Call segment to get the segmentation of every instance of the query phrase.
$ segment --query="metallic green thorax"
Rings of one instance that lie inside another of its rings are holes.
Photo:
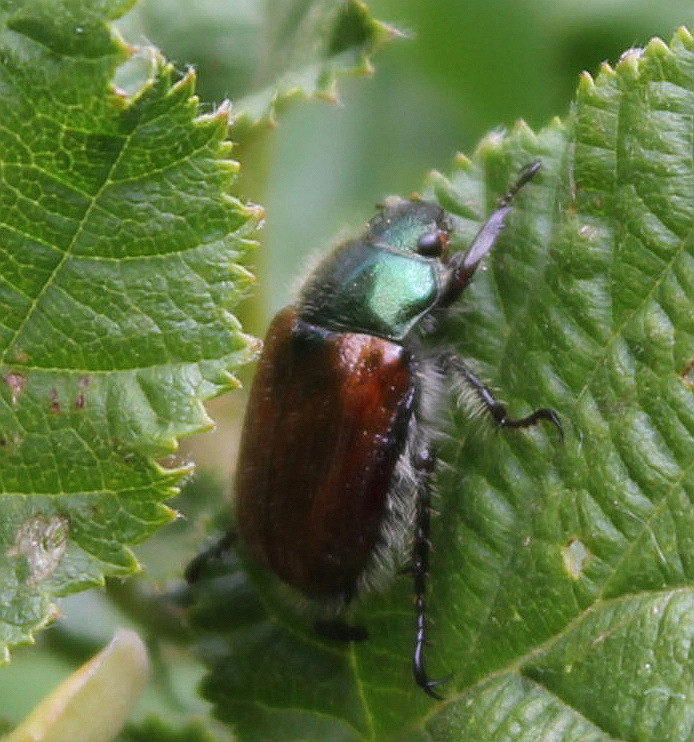
[[[434,205],[416,201],[403,201],[386,209],[371,221],[365,235],[342,245],[321,262],[309,278],[300,296],[300,314],[302,319],[332,330],[366,333],[397,341],[402,340],[423,315],[429,311],[439,297],[441,262],[415,253],[419,237],[438,228],[443,217],[443,211]]]

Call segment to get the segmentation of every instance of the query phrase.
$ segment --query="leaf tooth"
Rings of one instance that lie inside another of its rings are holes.
[[[362,63],[358,69],[358,73],[366,77],[372,76],[375,72],[375,66],[368,55],[362,55]]]
[[[215,108],[211,111],[199,113],[194,120],[195,125],[202,125],[209,123],[223,126],[225,131],[230,124],[232,117],[232,104],[230,100],[225,99]],[[197,96],[195,96],[197,103]]]
[[[600,82],[602,77],[608,78],[612,78],[616,77],[616,72],[614,67],[607,62],[602,62],[598,74],[598,78],[597,82]]]
[[[234,199],[235,206],[236,206],[245,219],[252,223],[251,231],[262,228],[266,216],[266,212],[263,206],[250,202],[245,202]]]
[[[523,118],[517,120],[514,124],[511,132],[513,136],[518,138],[522,147],[527,148],[531,151],[537,149],[538,143],[538,139],[536,134]]]
[[[688,29],[684,26],[680,26],[677,30],[673,36],[673,41],[672,46],[674,47],[677,42],[679,42],[683,45],[691,49],[694,45],[694,38]]]
[[[642,59],[644,51],[642,48],[633,48],[624,52],[617,63],[616,70],[620,76],[629,80],[635,80],[639,77],[640,69],[640,60]]]
[[[196,105],[199,101],[195,93],[195,88],[197,80],[197,74],[194,66],[188,66],[183,76],[172,85],[169,94],[180,94],[191,99]],[[172,64],[168,63],[165,66],[168,78],[172,77],[174,67]]]
[[[474,154],[474,159],[483,159],[487,157],[501,152],[505,139],[505,132],[502,130],[493,130],[483,137],[478,145]]]
[[[652,37],[648,43],[644,53],[650,57],[670,57],[674,55],[670,47],[659,37]]]
[[[338,78],[334,71],[329,71],[319,80],[316,92],[316,98],[332,104],[341,105],[341,102],[338,91]],[[362,69],[358,69],[358,74],[361,74]]]
[[[455,169],[469,171],[474,167],[473,161],[465,154],[459,151],[454,158],[453,165]]]
[[[413,35],[404,30],[382,21],[374,18],[369,18],[369,25],[374,35],[374,46],[377,48],[386,43],[402,39],[410,39]],[[367,4],[359,0],[355,4],[360,7],[361,12],[368,15],[369,9]]]
[[[453,199],[456,199],[457,191],[450,179],[437,170],[432,170],[427,177],[426,191],[432,190],[435,195],[436,200],[444,206]]]
[[[578,97],[584,95],[593,93],[596,85],[595,81],[591,74],[587,71],[583,71],[579,77],[578,90]]]

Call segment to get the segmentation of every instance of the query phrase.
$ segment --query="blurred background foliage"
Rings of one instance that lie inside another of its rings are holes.
[[[645,45],[653,35],[669,40],[678,25],[694,26],[694,0],[444,0],[371,0],[368,4],[376,18],[393,24],[404,37],[387,45],[375,56],[375,72],[370,78],[341,81],[338,106],[324,102],[295,103],[279,116],[277,128],[266,127],[236,150],[244,172],[237,184],[237,196],[263,204],[268,215],[253,266],[257,279],[257,296],[249,301],[244,318],[250,331],[261,336],[272,313],[290,300],[292,288],[307,256],[365,222],[383,196],[417,191],[429,169],[447,170],[456,151],[471,152],[485,132],[511,126],[519,117],[538,130],[554,116],[567,116],[580,71],[596,72],[603,61],[614,63],[626,48]],[[39,637],[40,647],[16,651],[11,665],[0,673],[1,715],[16,723],[69,671],[108,642],[116,626],[131,626],[150,638],[156,673],[140,711],[168,716],[204,712],[206,704],[195,698],[194,687],[203,671],[175,644],[181,639],[175,622],[148,601],[152,580],[111,585],[105,594],[94,590],[65,600],[65,618]],[[264,10],[277,0],[142,0],[119,25],[125,38],[134,44],[152,42],[181,69],[192,64],[199,69],[199,96],[208,111],[226,98],[236,99],[262,71],[268,32]],[[236,393],[210,406],[219,430],[185,442],[180,457],[197,462],[199,474],[176,503],[185,516],[137,551],[149,577],[164,583],[179,576],[183,566],[214,527],[220,504],[228,497],[244,396]]]

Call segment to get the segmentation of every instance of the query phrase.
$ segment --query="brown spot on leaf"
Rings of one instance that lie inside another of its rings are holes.
[[[58,391],[55,389],[53,389],[50,394],[51,401],[50,412],[54,414],[59,414],[61,411],[61,404],[60,406]]]
[[[85,409],[87,402],[86,391],[92,382],[92,378],[87,376],[83,376],[78,379],[79,391],[75,399],[75,407],[78,409]]]
[[[11,371],[3,375],[4,380],[10,388],[12,397],[12,402],[13,406],[16,406],[20,397],[24,393],[26,385],[26,378],[22,373]]]
[[[70,526],[69,519],[62,515],[36,515],[24,521],[18,530],[13,544],[6,552],[7,557],[26,557],[30,572],[28,583],[36,584],[46,579],[57,569],[67,548]]]

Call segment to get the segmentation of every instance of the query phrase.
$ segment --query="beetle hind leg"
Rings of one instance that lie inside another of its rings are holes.
[[[429,576],[429,557],[431,549],[430,536],[432,478],[436,462],[435,452],[430,448],[413,463],[421,475],[415,517],[415,532],[412,563],[409,570],[414,579],[416,622],[416,630],[413,657],[413,672],[416,683],[428,695],[438,700],[443,698],[435,689],[451,679],[451,675],[438,679],[431,679],[428,674],[425,662],[425,648],[429,646],[426,595]]]
[[[476,394],[487,412],[498,426],[504,428],[523,428],[530,427],[543,421],[551,423],[557,430],[559,437],[563,439],[563,428],[559,415],[553,408],[539,408],[523,418],[514,418],[510,416],[505,405],[498,400],[490,388],[480,380],[477,376],[465,363],[462,358],[452,353],[447,353],[440,356],[440,363],[444,374],[449,375],[459,380]]]
[[[318,620],[314,622],[314,630],[318,635],[331,640],[343,642],[356,642],[368,639],[368,630],[363,626],[353,625],[348,623],[341,617]],[[351,586],[341,594],[342,605],[346,608],[355,596],[355,586]]]
[[[333,619],[329,620],[319,620],[314,623],[314,628],[315,632],[324,638],[337,641],[346,642],[350,642],[363,641],[368,639],[368,632],[366,628],[361,626],[352,625],[341,619]]]
[[[184,573],[185,580],[191,585],[199,581],[209,563],[220,559],[237,543],[238,537],[238,532],[233,528],[228,531],[217,541],[204,551],[197,555],[186,567]]]

